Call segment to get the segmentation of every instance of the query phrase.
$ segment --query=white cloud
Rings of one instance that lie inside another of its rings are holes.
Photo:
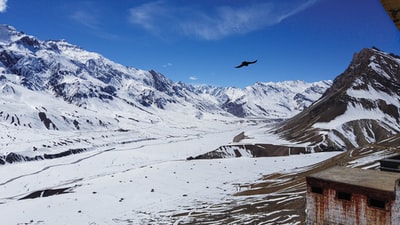
[[[161,66],[165,68],[170,67],[174,65],[172,63],[168,63]]]
[[[68,18],[81,26],[84,26],[90,34],[102,39],[115,41],[121,39],[121,36],[114,32],[109,32],[106,28],[107,20],[109,15],[107,14],[108,10],[105,6],[95,1],[79,1],[75,3],[67,3],[65,8],[68,12]]]
[[[199,80],[198,79],[198,78],[194,76],[190,76],[189,79],[193,81]]]
[[[289,3],[280,0],[238,1],[241,4],[221,5],[213,4],[202,7],[191,5],[189,3],[176,7],[169,5],[167,1],[162,0],[158,0],[129,9],[129,22],[133,24],[141,27],[151,32],[159,34],[165,34],[177,32],[181,34],[207,40],[215,40],[236,34],[244,34],[278,24],[284,20],[306,9],[319,0],[293,0]]]
[[[218,39],[234,34],[247,33],[259,29],[264,26],[265,23],[270,23],[270,19],[264,15],[269,15],[272,7],[270,3],[262,3],[264,4],[252,5],[246,7],[236,8],[229,6],[218,7],[215,14],[204,14],[196,18],[191,19],[193,20],[185,21],[182,25],[183,31],[188,35],[193,35],[207,40]]]
[[[67,6],[71,9],[69,18],[80,24],[88,28],[95,30],[100,30],[102,26],[102,21],[105,17],[105,9],[95,1],[81,1],[74,4],[70,4]]]
[[[7,7],[7,0],[0,0],[0,12],[2,13],[6,11]]]
[[[166,5],[162,2],[164,1],[154,1],[156,2],[152,2],[141,5],[137,7],[131,8],[129,11],[129,19],[128,17],[129,22],[135,25],[138,25],[143,27],[143,28],[152,32],[156,32],[159,24],[165,22],[165,18],[168,17],[168,12],[169,14],[170,9],[166,8]]]
[[[96,28],[100,25],[99,24],[97,17],[93,14],[89,12],[82,10],[76,10],[71,16],[72,19],[81,24],[92,29],[98,29]]]

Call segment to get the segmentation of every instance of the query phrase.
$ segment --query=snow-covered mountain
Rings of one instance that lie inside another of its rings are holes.
[[[80,112],[84,109],[91,112],[100,112],[105,108],[111,109],[115,112],[122,112],[129,108],[148,115],[143,117],[157,117],[160,109],[165,111],[178,111],[180,107],[185,112],[190,112],[193,117],[200,118],[205,114],[242,117],[260,117],[287,118],[299,112],[316,100],[331,85],[330,81],[311,83],[299,81],[290,81],[279,83],[258,83],[245,89],[204,86],[194,86],[172,81],[156,71],[146,71],[121,65],[111,61],[96,53],[86,51],[64,41],[41,41],[36,38],[17,31],[12,26],[2,25],[0,29],[0,73],[1,91],[7,94],[9,100],[13,95],[23,97],[37,95],[28,102],[17,103],[31,105],[22,111],[31,115],[16,115],[14,110],[4,109],[2,116],[3,121],[19,125],[33,126],[37,123],[31,119],[39,116],[33,116],[47,109],[48,129],[58,129],[65,128],[74,129],[83,128],[88,124],[97,124],[119,127],[121,123],[126,124],[125,121],[115,125],[116,116],[100,123],[95,116],[86,123],[85,113],[79,112],[79,120],[77,113],[71,114],[77,110],[70,111],[56,112],[49,107],[45,107],[39,104],[34,105],[36,100],[49,98],[78,106]],[[141,120],[139,113],[134,113],[138,118],[131,116],[133,120]],[[39,120],[45,119],[43,113]]]
[[[331,81],[324,81],[309,83],[297,80],[298,81],[272,82],[264,83],[260,82],[242,89],[230,87],[226,88],[219,88],[203,86],[204,87],[197,87],[196,92],[200,94],[207,94],[216,97],[219,105],[228,112],[236,116],[241,117],[278,118],[288,118],[302,111],[321,96],[325,91],[331,85]]]
[[[319,147],[322,149],[349,149],[384,140],[400,132],[400,57],[395,55],[386,53],[374,48],[371,49],[365,49],[355,54],[353,59],[348,68],[339,76],[334,81],[331,87],[325,92],[321,98],[306,109],[287,121],[275,132],[290,141],[305,143]]]

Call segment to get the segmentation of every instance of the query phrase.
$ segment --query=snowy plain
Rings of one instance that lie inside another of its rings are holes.
[[[210,160],[185,160],[189,156],[207,152],[230,142],[239,129],[244,129],[243,124],[238,123],[223,127],[216,131],[202,130],[186,135],[184,130],[176,135],[133,141],[135,132],[124,132],[118,135],[106,130],[100,135],[109,137],[108,142],[115,144],[101,145],[83,153],[57,159],[10,164],[2,165],[0,171],[0,208],[3,224],[179,224],[180,217],[173,217],[183,211],[196,210],[237,197],[233,196],[238,190],[238,185],[255,182],[264,175],[281,171],[289,171],[295,168],[311,165],[332,157],[338,153],[321,153],[283,157],[218,159]],[[20,200],[32,193],[52,189],[65,189],[65,193],[51,196]],[[85,134],[79,133],[80,137],[93,135],[89,132]]]

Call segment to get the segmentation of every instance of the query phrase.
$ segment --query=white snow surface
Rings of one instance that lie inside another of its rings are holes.
[[[105,140],[92,147],[90,151],[57,159],[1,165],[0,176],[0,210],[3,216],[2,224],[151,224],[172,224],[180,218],[171,216],[185,210],[193,210],[234,198],[233,194],[237,191],[237,184],[244,184],[256,181],[263,175],[275,172],[286,171],[299,167],[310,165],[332,157],[338,153],[321,153],[283,157],[253,158],[248,157],[228,159],[186,161],[186,157],[204,153],[228,142],[237,134],[237,128],[242,129],[243,124],[230,124],[211,133],[207,128],[189,132],[182,130],[170,136],[160,136],[149,139],[143,138],[140,133],[134,131],[119,133],[109,131],[78,133],[69,133],[70,137],[74,136],[82,139],[102,136]],[[32,199],[17,200],[35,191],[60,188],[69,187],[69,193]],[[57,132],[53,131],[52,135],[56,136]]]
[[[398,132],[400,128],[397,124],[396,119],[392,117],[385,114],[377,108],[375,109],[368,109],[364,108],[361,104],[354,104],[356,105],[349,104],[345,113],[328,122],[320,123],[316,123],[312,126],[315,128],[319,128],[325,130],[336,130],[347,138],[347,140],[351,142],[353,146],[358,146],[357,139],[355,132],[352,127],[347,127],[346,124],[351,121],[366,119],[369,120],[375,120],[380,123],[382,127],[386,127],[387,131]],[[326,132],[330,139],[339,145],[345,146],[342,140],[338,137],[332,132],[321,131],[321,134]],[[367,129],[373,129],[369,127],[364,127],[362,130],[365,136],[364,137],[372,143],[376,141],[375,136],[369,136],[374,132],[368,132]],[[390,124],[390,126],[387,125]]]
[[[397,118],[393,118],[379,110],[378,108],[370,109],[366,109],[363,105],[359,104],[348,104],[346,112],[344,114],[337,117],[333,120],[325,123],[317,123],[312,126],[316,128],[327,129],[337,129],[347,122],[355,120],[355,118],[358,120],[363,119],[367,119],[385,121],[393,124],[397,124],[396,119]],[[400,109],[400,100],[384,92],[377,90],[370,85],[368,85],[367,90],[359,90],[351,89],[347,90],[347,94],[351,97],[359,99],[366,99],[372,102],[377,102],[379,99],[387,103],[385,104],[391,104]]]
[[[384,92],[377,90],[370,85],[368,85],[366,90],[361,90],[349,89],[347,90],[347,94],[352,97],[359,99],[363,99],[362,98],[374,101],[378,100],[382,100],[386,102],[388,104],[392,104],[399,108],[400,108],[400,103],[399,99],[392,96]]]
[[[360,104],[355,104],[354,106],[350,104],[349,104],[345,113],[328,122],[315,123],[313,126],[314,128],[327,129],[335,129],[339,128],[344,124],[350,121],[356,120],[365,119],[371,119],[378,120],[382,119],[384,115],[382,113],[380,110],[369,110],[365,108]]]
[[[390,75],[389,75],[382,69],[380,65],[373,61],[371,61],[369,65],[369,67],[370,67],[380,75],[388,79],[391,79]],[[375,60],[373,59],[375,58],[371,59],[371,60]]]

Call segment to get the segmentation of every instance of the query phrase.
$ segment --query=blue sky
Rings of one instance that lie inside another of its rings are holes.
[[[19,30],[43,40],[54,39],[64,39],[89,51],[97,52],[110,59],[121,64],[147,70],[153,69],[173,80],[194,84],[208,84],[223,86],[245,87],[259,81],[263,82],[292,80],[317,81],[325,79],[333,79],[347,68],[354,53],[366,47],[374,46],[388,52],[400,54],[400,34],[380,4],[378,0],[149,0],[122,0],[118,1],[102,0],[70,0],[66,1],[58,0],[0,0],[0,23],[11,25]],[[233,68],[244,60],[254,60],[258,63],[239,69]]]

